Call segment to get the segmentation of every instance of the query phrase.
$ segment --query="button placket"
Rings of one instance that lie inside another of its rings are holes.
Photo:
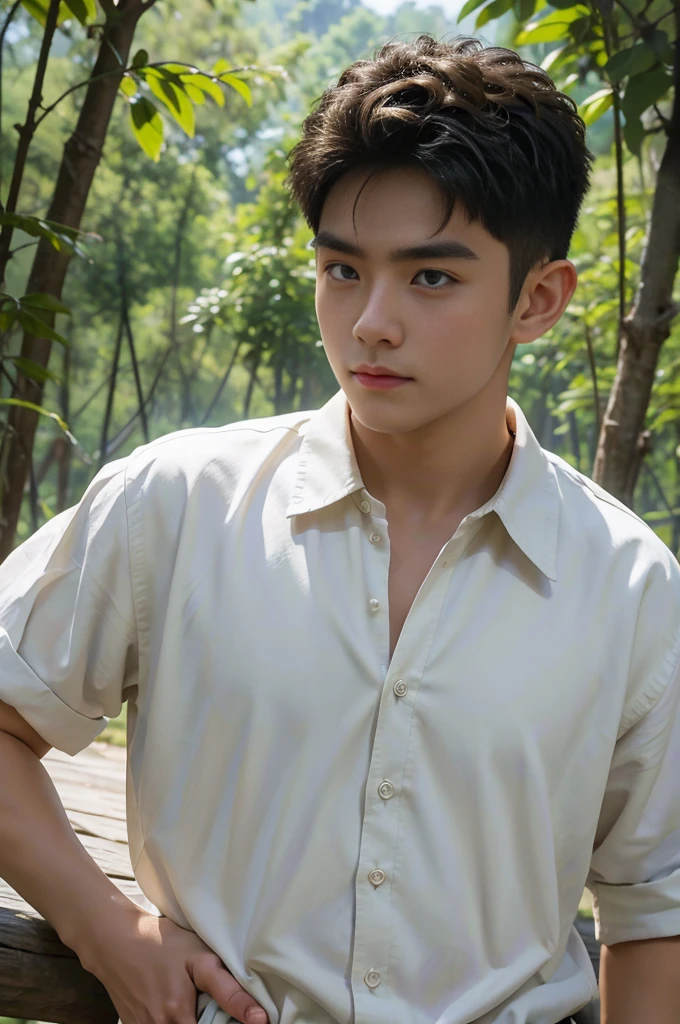
[[[413,702],[402,700],[408,693],[417,691],[417,682],[429,649],[430,622],[437,623],[431,612],[431,594],[423,594],[407,631],[408,642],[399,644],[398,659],[388,666],[389,638],[388,603],[387,595],[390,547],[386,520],[380,518],[375,504],[362,495],[369,508],[363,518],[364,563],[366,567],[366,616],[371,635],[377,648],[375,684],[380,697],[366,786],[355,894],[354,945],[351,979],[355,1010],[355,1024],[392,1024],[390,972],[394,941],[393,928],[394,902],[399,900],[399,887],[395,880],[395,865],[399,847],[400,807],[411,732]]]

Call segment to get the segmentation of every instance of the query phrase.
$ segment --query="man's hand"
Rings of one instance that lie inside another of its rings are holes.
[[[167,918],[158,918],[131,904],[122,915],[114,914],[107,922],[104,935],[99,928],[96,937],[91,935],[78,952],[84,967],[98,978],[106,988],[123,1024],[196,1024],[196,1008],[198,992],[208,993],[228,1014],[243,1024],[267,1024],[267,1014],[229,972],[218,957],[194,933],[181,928]]]

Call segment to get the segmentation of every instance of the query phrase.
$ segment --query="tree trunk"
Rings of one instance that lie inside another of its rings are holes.
[[[567,419],[569,426],[569,435],[573,454],[575,461],[575,467],[577,471],[581,472],[581,453],[580,438],[578,424],[578,420],[575,412],[572,408],[567,415]]]
[[[672,321],[677,309],[673,302],[673,287],[680,260],[680,8],[675,13],[678,29],[675,45],[675,94],[666,147],[659,169],[652,210],[641,267],[639,286],[631,312],[623,321],[616,375],[601,428],[593,473],[594,480],[630,507],[642,459],[648,447],[648,438],[644,437],[645,420],[661,349],[669,335]]]
[[[58,459],[57,500],[56,507],[58,513],[63,511],[69,506],[69,490],[70,474],[73,450],[71,443],[65,437],[61,437],[62,443]],[[62,375],[60,393],[61,416],[68,424],[70,416],[70,381],[71,359],[70,349],[65,349],[62,366]]]
[[[94,175],[101,156],[123,69],[115,53],[127,64],[135,29],[139,20],[154,0],[121,0],[118,4],[106,2],[107,21],[104,35],[74,132],[65,144],[62,160],[47,218],[73,228],[79,228]],[[8,419],[5,479],[0,482],[0,562],[11,552],[19,518],[38,418],[34,411],[13,406]],[[47,240],[42,239],[38,246],[27,286],[27,292],[43,292],[60,298],[69,262],[68,256],[55,250]],[[51,347],[49,340],[24,333],[21,356],[47,368]],[[18,375],[15,391],[16,397],[38,404],[42,404],[43,384]]]

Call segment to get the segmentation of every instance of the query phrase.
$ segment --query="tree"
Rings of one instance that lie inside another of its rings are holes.
[[[461,18],[480,8],[477,27],[511,12],[516,20],[512,38],[515,46],[543,48],[554,43],[542,63],[565,89],[594,79],[600,87],[580,104],[585,121],[591,125],[611,108],[613,116],[618,248],[618,296],[619,312],[616,370],[601,425],[593,469],[594,479],[631,506],[640,468],[650,449],[650,435],[645,426],[660,356],[679,306],[672,298],[680,257],[680,4],[672,0],[551,0],[550,6],[539,0],[469,0],[461,12]],[[630,302],[626,252],[627,232],[626,151],[641,162],[659,138],[662,142],[643,250],[633,298]]]
[[[41,406],[53,340],[66,345],[66,339],[54,330],[54,315],[70,312],[60,301],[70,258],[77,250],[81,221],[104,144],[116,98],[120,90],[129,102],[132,127],[140,145],[151,159],[158,160],[163,140],[163,121],[148,92],[156,98],[189,136],[194,133],[194,106],[209,97],[223,105],[221,83],[226,83],[250,102],[250,87],[223,61],[209,74],[184,64],[149,63],[147,54],[140,50],[127,66],[137,24],[156,0],[99,0],[104,18],[102,25],[94,24],[98,11],[94,0],[26,0],[27,6],[43,26],[41,44],[25,121],[20,127],[12,175],[5,204],[0,211],[0,283],[4,285],[14,232],[19,229],[38,237],[38,246],[29,275],[26,294],[17,299],[6,293],[0,294],[0,330],[6,332],[17,325],[24,331],[19,357],[11,357],[16,373],[9,398],[0,399],[10,409],[0,451],[0,561],[10,552],[20,514],[26,480],[32,469],[32,454],[38,418],[42,413],[53,416],[66,429],[64,421]],[[19,214],[17,208],[29,150],[39,124],[68,96],[82,88],[85,93],[74,130],[66,143],[46,219]],[[43,104],[43,89],[54,36],[60,21],[74,16],[98,38],[99,46],[90,77],[73,85],[47,108]],[[0,36],[2,43],[19,6],[17,1],[9,8]]]

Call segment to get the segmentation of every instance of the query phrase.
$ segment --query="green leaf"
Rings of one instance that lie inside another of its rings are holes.
[[[589,126],[599,119],[613,103],[613,92],[608,88],[604,88],[599,90],[581,103],[581,115],[585,124]]]
[[[34,17],[43,28],[45,27],[48,9],[49,9],[49,0],[22,0],[22,5],[29,14]],[[58,26],[75,14],[65,0],[59,6],[57,21]],[[73,0],[77,4],[80,0]],[[84,0],[87,4],[88,0]]]
[[[95,0],[64,0],[64,4],[72,15],[83,25],[91,24],[95,22],[97,17],[97,12]]]
[[[212,72],[215,77],[225,72],[232,72],[232,67],[230,63],[227,59],[222,57],[217,60],[213,67]]]
[[[137,68],[146,66],[149,62],[149,53],[144,49],[139,49],[134,55],[132,59],[132,67]]]
[[[457,19],[459,23],[466,17],[484,4],[487,0],[466,0],[466,2],[460,11]]]
[[[534,15],[536,8],[536,0],[514,0],[513,4],[513,8],[518,21],[523,24],[529,21]]]
[[[623,136],[627,147],[634,156],[640,155],[644,138],[644,127],[639,117],[630,116],[626,118],[623,128]]]
[[[621,104],[627,122],[641,117],[644,112],[664,97],[669,90],[673,83],[673,77],[663,68],[659,67],[649,71],[629,78]]]
[[[578,44],[583,43],[586,39],[593,27],[593,18],[589,15],[574,20],[569,26],[569,33],[573,40]]]
[[[20,307],[16,318],[26,332],[38,338],[42,338],[54,341],[66,347],[70,347],[70,344],[66,338],[43,321],[40,317]]]
[[[212,98],[222,108],[225,103],[224,94],[217,80],[207,75],[200,72],[190,72],[182,75],[181,78],[185,85],[190,84]]]
[[[477,18],[475,27],[478,29],[482,27],[490,21],[500,17],[512,8],[513,0],[492,0],[492,2],[482,9]]]
[[[530,43],[559,41],[563,42],[571,24],[582,18],[591,16],[588,8],[580,3],[564,11],[556,10],[537,21],[530,22],[525,29],[516,36],[515,41],[516,45],[525,45]]]
[[[232,74],[219,74],[219,80],[229,85],[243,97],[249,107],[252,107],[252,94],[248,85],[243,81]]]
[[[19,297],[18,301],[21,305],[69,315],[71,314],[71,310],[52,295],[44,293],[30,293]]]
[[[191,102],[197,105],[203,105],[205,102],[205,94],[198,88],[187,81],[183,83],[184,90]]]
[[[612,56],[605,66],[605,71],[613,83],[618,83],[630,75],[638,75],[651,69],[657,62],[657,57],[652,46],[643,41],[637,43],[631,47],[620,51]]]
[[[95,233],[86,233],[70,227],[37,217],[12,213],[0,213],[0,225],[6,224],[24,232],[32,237],[45,237],[57,251],[62,251],[81,256],[86,255],[77,243],[82,238],[100,239]]]
[[[154,104],[146,98],[139,95],[131,99],[130,106],[130,111],[132,127],[138,142],[143,151],[155,162],[159,161],[163,138],[163,121]]]
[[[188,73],[190,74],[197,73],[198,69],[189,65],[171,62],[167,62],[159,66],[159,70],[160,70],[175,77],[178,81],[181,77],[181,76]]]
[[[565,44],[550,51],[540,64],[541,68],[546,71],[549,72],[553,66],[555,66],[568,49],[569,44]]]
[[[47,3],[43,0],[22,0],[22,5],[28,13],[36,19],[43,28],[45,28],[47,8]]]
[[[660,63],[672,65],[674,60],[674,51],[666,32],[657,28],[648,36],[646,40],[652,48],[657,56]]]
[[[16,309],[10,309],[12,310],[0,311],[0,331],[5,331],[9,330],[16,320]]]
[[[48,380],[58,382],[59,378],[55,374],[31,359],[15,356],[10,357],[6,357],[8,361],[11,361],[20,372],[24,376],[42,383]]]
[[[152,92],[165,106],[180,126],[189,137],[193,137],[195,132],[195,119],[193,105],[184,91],[184,87],[179,88],[173,82],[162,76],[150,75],[146,80]]]
[[[125,74],[121,80],[119,87],[119,89],[126,97],[130,98],[137,94],[138,89],[137,82],[129,74]]]
[[[57,422],[61,429],[71,437],[66,423],[58,414],[48,410],[43,407],[29,401],[11,398],[0,398],[0,405],[20,407],[29,409],[39,414],[50,418]]]

